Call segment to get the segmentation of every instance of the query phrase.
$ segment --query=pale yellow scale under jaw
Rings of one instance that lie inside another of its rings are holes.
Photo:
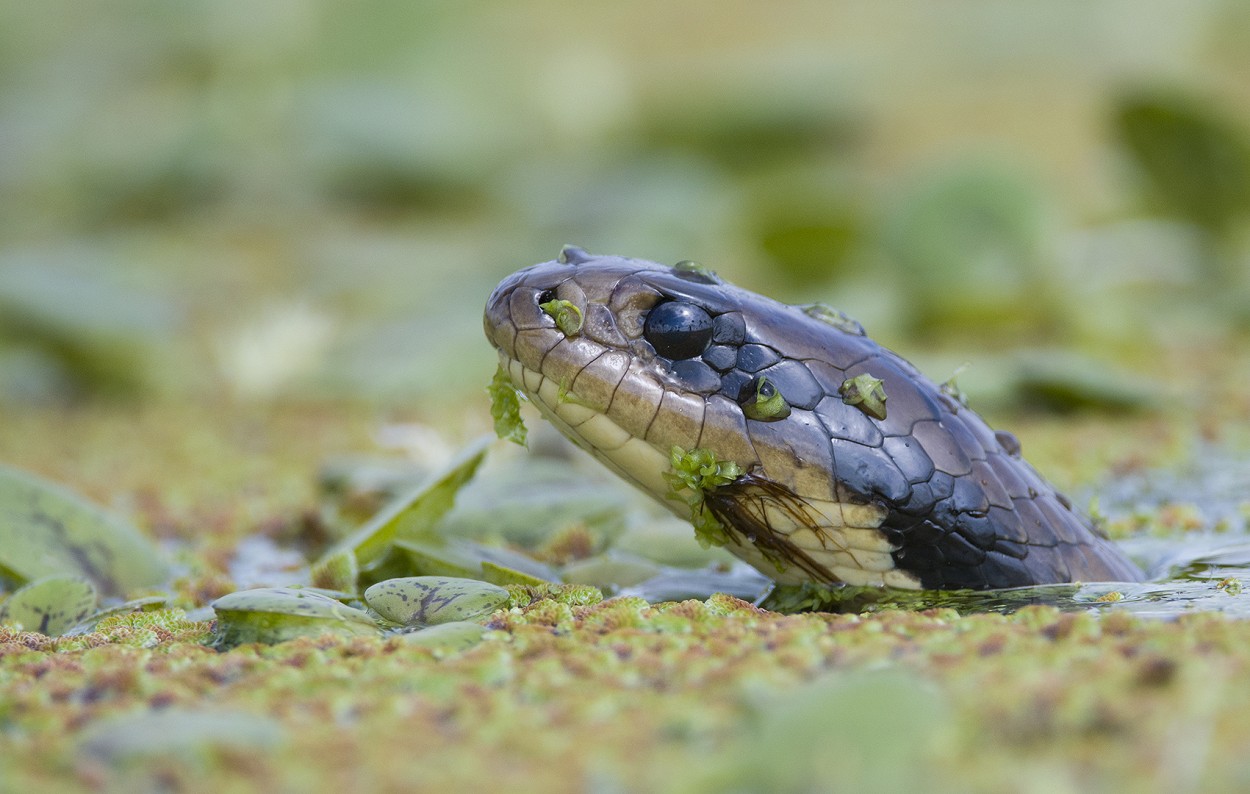
[[[680,517],[690,519],[690,505],[667,497],[669,485],[663,476],[670,468],[669,444],[662,448],[630,434],[608,417],[580,403],[575,395],[539,372],[530,369],[501,353],[501,360],[512,381],[562,433],[623,478],[649,493]],[[806,505],[821,519],[818,528],[798,524],[782,511],[769,511],[767,524],[829,573],[832,581],[853,585],[871,585],[919,590],[920,582],[914,575],[896,569],[891,553],[896,550],[879,529],[886,511],[872,505],[809,500]],[[737,556],[781,584],[797,584],[812,580],[812,575],[786,560],[778,563],[736,532],[728,532],[729,540],[726,546]]]

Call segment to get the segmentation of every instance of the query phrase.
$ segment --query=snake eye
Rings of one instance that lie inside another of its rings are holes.
[[[744,385],[739,396],[739,401],[744,414],[747,418],[759,421],[776,421],[788,417],[791,411],[790,406],[776,386],[765,376],[757,376]]]
[[[644,336],[660,356],[674,360],[688,359],[700,355],[710,343],[712,335],[712,318],[702,307],[686,302],[674,300],[659,304],[649,312],[644,325]]]

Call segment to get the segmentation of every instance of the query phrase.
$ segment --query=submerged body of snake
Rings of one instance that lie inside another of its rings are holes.
[[[1069,581],[1139,581],[1141,572],[1023,460],[1014,435],[993,431],[950,389],[939,387],[898,356],[869,339],[858,324],[826,306],[788,306],[722,282],[714,274],[685,262],[674,267],[566,248],[559,259],[514,272],[495,289],[486,306],[485,329],[510,380],[568,437],[681,516],[709,524],[731,551],[780,583],[872,584],[906,588],[996,588]],[[695,482],[683,495],[675,470],[681,457],[691,465]],[[709,475],[698,493],[699,472]]]

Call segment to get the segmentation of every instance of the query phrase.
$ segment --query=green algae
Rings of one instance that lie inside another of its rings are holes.
[[[526,444],[527,430],[520,414],[520,406],[521,396],[504,367],[500,365],[497,369],[487,390],[491,401],[490,413],[494,421],[494,429],[497,436],[522,446]]]
[[[943,731],[951,707],[937,687],[914,672],[896,665],[873,670],[833,671],[799,686],[778,691],[751,691],[744,729],[715,753],[681,774],[680,788],[692,792],[747,791],[805,791],[831,784],[844,790],[893,792],[930,790],[933,782],[928,773],[948,747]]]
[[[668,498],[684,502],[691,508],[691,522],[694,527],[696,537],[702,547],[723,546],[728,540],[723,526],[706,506],[705,497],[707,492],[731,483],[743,474],[741,467],[736,462],[719,460],[713,450],[698,448],[687,451],[678,446],[673,446],[670,453],[671,470],[663,474],[670,487]]]
[[[539,304],[539,308],[553,319],[558,329],[567,337],[575,336],[580,332],[584,322],[581,310],[571,301],[558,299]]]
[[[857,407],[867,415],[883,421],[887,415],[886,401],[888,397],[885,391],[883,381],[866,372],[846,380],[839,386],[839,392],[845,404]]]
[[[107,762],[149,762],[153,757],[174,756],[180,761],[208,765],[210,754],[226,750],[231,752],[266,753],[284,740],[284,730],[276,720],[258,714],[207,708],[203,709],[168,709],[157,712],[143,710],[102,719],[83,732],[78,741],[80,753]]]
[[[845,333],[856,336],[866,336],[865,328],[857,321],[842,311],[821,302],[816,302],[798,306],[808,316],[832,326]]]
[[[758,376],[748,385],[754,388],[753,396],[741,403],[743,413],[747,418],[759,421],[777,421],[790,416],[790,407],[781,391],[767,378],[763,376]]]
[[[703,283],[718,284],[722,284],[723,281],[716,272],[704,265],[692,260],[683,260],[676,263],[673,267],[673,271],[678,274],[693,278]]]
[[[225,654],[197,652],[172,637],[153,646],[105,644],[89,635],[69,652],[8,651],[18,634],[0,632],[0,712],[40,736],[61,736],[73,722],[151,726],[143,711],[151,699],[174,706],[169,738],[109,746],[98,727],[71,744],[121,775],[113,759],[194,758],[201,783],[231,780],[230,764],[246,756],[250,774],[291,788],[315,772],[332,782],[334,766],[351,762],[402,776],[455,767],[448,784],[516,774],[518,785],[543,781],[552,767],[566,780],[605,775],[626,790],[722,791],[726,781],[751,781],[751,788],[806,790],[837,781],[856,788],[921,780],[927,790],[995,791],[1003,775],[1046,759],[1050,767],[1148,787],[1157,767],[1142,761],[1173,742],[1176,702],[1204,703],[1195,714],[1224,725],[1200,780],[1217,783],[1237,768],[1238,742],[1250,736],[1250,723],[1235,716],[1250,707],[1250,698],[1234,683],[1250,671],[1241,649],[1250,639],[1250,623],[1198,617],[1171,622],[1149,621],[1115,612],[1101,618],[1032,606],[1011,615],[894,611],[870,615],[778,615],[728,597],[654,605],[635,599],[594,600],[593,589],[564,586],[546,593],[513,587],[514,605],[494,613],[487,627],[449,623],[409,635],[301,637],[275,646],[247,645]],[[214,730],[198,741],[180,729],[204,714],[268,715],[259,753],[239,754]],[[71,692],[93,692],[111,705],[105,712]],[[588,732],[599,739],[591,745],[566,740]],[[541,725],[542,731],[517,731],[517,725]]]

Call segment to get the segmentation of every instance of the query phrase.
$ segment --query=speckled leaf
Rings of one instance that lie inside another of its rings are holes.
[[[401,635],[408,644],[434,648],[446,652],[455,652],[474,646],[481,641],[486,631],[485,627],[475,623],[458,621],[445,623],[414,631],[406,632]]]
[[[364,611],[347,606],[336,600],[312,591],[289,588],[261,588],[232,593],[218,599],[211,605],[217,615],[215,645],[220,649],[228,649],[244,643],[256,642],[272,644],[302,636],[315,636],[325,633],[368,636],[379,634],[379,627]]]
[[[158,585],[168,577],[168,570],[153,548],[137,529],[60,487],[15,469],[0,466],[0,575],[22,583],[49,576],[78,575],[90,580],[102,595],[119,597],[134,589]]]
[[[8,625],[54,637],[62,635],[92,615],[97,606],[97,593],[90,581],[80,577],[49,577],[32,582],[21,588],[0,605],[0,625]]]
[[[396,538],[414,538],[429,534],[436,523],[452,506],[460,488],[471,479],[481,462],[492,439],[482,438],[468,446],[452,463],[406,494],[396,500],[323,557],[324,562],[344,551],[352,552],[361,567],[382,558]]]
[[[364,597],[369,606],[389,620],[407,626],[426,626],[451,622],[472,620],[489,614],[509,600],[509,593],[505,588],[472,579],[430,576],[391,579],[378,583],[365,590]]]

